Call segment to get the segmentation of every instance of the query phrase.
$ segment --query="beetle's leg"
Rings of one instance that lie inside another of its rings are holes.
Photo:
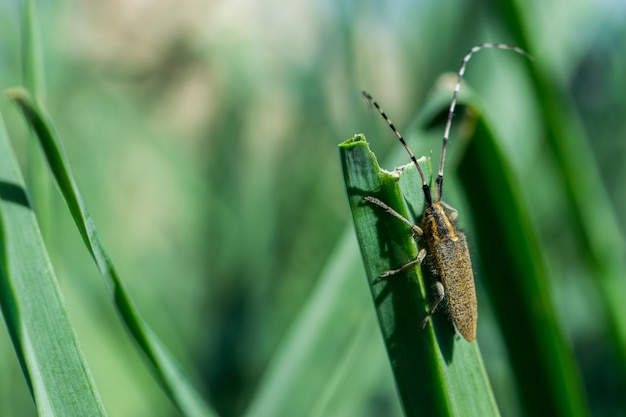
[[[407,263],[401,267],[397,269],[388,271],[382,273],[378,276],[378,280],[384,279],[402,272],[418,264],[421,264],[424,259],[426,255],[426,249],[421,249],[415,259]]]
[[[414,224],[399,213],[388,205],[377,198],[371,196],[367,196],[362,198],[373,204],[378,206],[383,209],[388,213],[404,223],[410,228],[413,234],[417,237],[424,235],[422,229],[418,226]]]
[[[436,290],[437,294],[437,298],[429,310],[428,313],[422,322],[419,330],[423,330],[427,324],[429,320],[434,313],[438,306],[445,297],[445,291],[443,285],[440,281],[437,281],[435,285]]]

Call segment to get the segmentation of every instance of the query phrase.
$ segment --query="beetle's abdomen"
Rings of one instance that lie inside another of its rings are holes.
[[[473,274],[470,257],[465,237],[462,233],[458,232],[453,238],[442,240],[438,242],[433,242],[431,258],[433,262],[433,267],[444,287],[446,299],[451,317],[458,330],[465,339],[470,342],[476,337],[477,305]]]

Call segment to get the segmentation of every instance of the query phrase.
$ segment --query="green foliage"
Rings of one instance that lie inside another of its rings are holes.
[[[94,221],[76,224],[24,118],[7,99],[0,102],[10,141],[0,157],[0,172],[11,168],[14,151],[27,183],[21,187],[35,207],[36,220],[25,206],[16,207],[10,194],[1,194],[4,272],[13,290],[2,288],[2,307],[7,331],[0,330],[0,415],[33,416],[44,403],[31,381],[20,383],[22,364],[26,373],[48,372],[24,359],[58,354],[50,344],[37,344],[37,352],[15,337],[18,319],[29,340],[67,333],[83,401],[100,397],[110,416],[168,416],[178,413],[157,373],[150,373],[106,292],[92,255],[102,241],[109,251],[100,261],[101,268],[112,258],[133,303],[129,318],[151,328],[219,415],[402,416],[404,397],[425,383],[427,375],[444,382],[424,388],[446,413],[462,406],[449,402],[448,385],[455,383],[432,364],[408,386],[397,384],[377,322],[345,197],[335,145],[356,132],[366,132],[383,167],[389,169],[409,161],[377,115],[369,111],[357,93],[370,90],[404,133],[416,155],[438,155],[443,128],[437,115],[450,104],[449,83],[435,101],[427,94],[446,71],[455,71],[469,46],[491,40],[525,47],[535,57],[531,64],[514,55],[490,50],[473,59],[465,78],[481,101],[477,118],[464,117],[460,108],[455,119],[446,167],[446,201],[459,210],[475,268],[479,304],[478,341],[489,384],[501,415],[585,413],[585,400],[592,415],[620,415],[626,410],[625,224],[626,31],[617,3],[589,1],[545,0],[538,9],[520,2],[0,2],[0,89],[22,84],[49,115],[68,154],[63,164],[74,172],[71,188],[76,196],[79,189]],[[375,246],[383,236],[403,246],[394,265],[410,257],[415,246],[404,239],[402,224],[369,236]],[[414,336],[416,342],[434,345],[450,329],[444,311],[435,316],[434,325]],[[31,278],[43,283],[18,294],[16,267],[46,271]],[[479,354],[453,340],[453,360],[462,357],[474,367]],[[42,327],[63,294],[67,318]],[[409,307],[422,313],[425,290],[419,286]],[[419,215],[419,199],[407,198],[409,214]],[[399,182],[410,190],[414,172],[409,169]],[[11,220],[7,214],[22,207],[23,223]],[[49,291],[53,275],[59,277],[59,291]],[[358,207],[366,217],[377,214],[369,206]],[[475,400],[496,412],[483,394]],[[97,224],[98,238],[94,246],[88,239]],[[76,218],[82,218],[80,204],[71,204]],[[26,241],[19,259],[11,250]],[[467,371],[484,378],[482,368]],[[72,389],[72,382],[54,389]]]
[[[19,105],[37,137],[49,166],[82,237],[104,279],[112,301],[115,305],[122,320],[152,367],[158,379],[184,416],[210,416],[214,413],[206,406],[165,346],[139,315],[122,282],[103,244],[76,184],[59,141],[51,125],[26,91],[18,89],[8,91],[8,96]]]

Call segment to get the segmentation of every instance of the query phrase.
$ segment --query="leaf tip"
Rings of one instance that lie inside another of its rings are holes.
[[[361,144],[367,144],[367,141],[364,135],[365,134],[360,133],[354,135],[348,139],[338,145],[343,148]]]
[[[25,102],[30,100],[30,95],[27,90],[22,87],[11,87],[4,91],[6,97],[10,100],[18,102]]]

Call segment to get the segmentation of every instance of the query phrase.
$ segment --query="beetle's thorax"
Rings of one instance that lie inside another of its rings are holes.
[[[425,206],[421,223],[421,226],[427,236],[432,236],[433,239],[438,240],[444,240],[448,239],[455,240],[457,233],[456,227],[454,221],[450,219],[443,206],[440,202],[436,201],[431,204]]]

